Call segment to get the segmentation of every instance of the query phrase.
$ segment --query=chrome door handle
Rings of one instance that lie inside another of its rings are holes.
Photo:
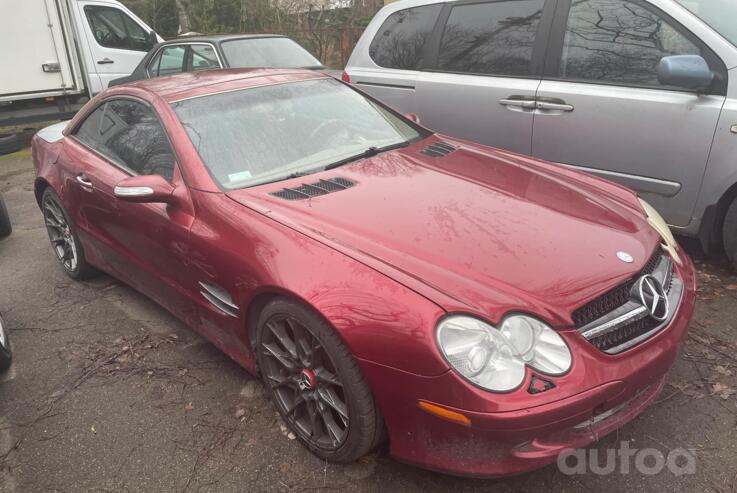
[[[82,188],[86,189],[86,190],[90,191],[93,189],[93,185],[91,182],[84,173],[83,173],[76,176],[76,182],[82,186]]]
[[[106,64],[113,64],[114,62],[115,61],[109,58],[104,58],[104,59],[97,61],[97,64],[103,65]]]
[[[570,112],[574,110],[574,106],[567,104],[563,103],[559,103],[543,102],[539,101],[535,103],[538,110],[555,110],[559,111]]]
[[[517,107],[527,109],[534,109],[536,103],[534,99],[514,99],[508,98],[510,99],[503,99],[499,100],[499,104],[506,106]]]

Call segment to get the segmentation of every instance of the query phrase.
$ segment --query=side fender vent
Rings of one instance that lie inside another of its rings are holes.
[[[355,185],[355,182],[339,177],[334,177],[327,179],[322,179],[314,183],[304,183],[298,187],[288,188],[284,188],[275,192],[271,192],[270,195],[287,200],[302,200],[317,196],[325,195],[331,193],[347,189]]]
[[[425,155],[432,157],[440,157],[445,156],[457,149],[452,145],[442,141],[438,141],[420,150],[419,152]]]

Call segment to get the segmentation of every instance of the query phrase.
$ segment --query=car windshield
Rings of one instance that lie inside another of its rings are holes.
[[[253,68],[258,67],[281,68],[322,68],[320,61],[292,39],[277,37],[268,37],[264,38],[250,38],[225,41],[221,43],[221,47],[229,66],[233,68]]]
[[[677,0],[682,6],[689,10],[707,24],[715,30],[734,45],[737,46],[737,18],[737,3],[733,0]]]
[[[270,85],[199,97],[172,103],[172,106],[211,175],[223,189],[232,190],[316,172],[416,140],[424,136],[419,129],[397,115],[336,80],[329,78]]]

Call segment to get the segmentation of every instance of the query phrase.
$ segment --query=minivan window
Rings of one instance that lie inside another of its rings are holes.
[[[734,45],[737,46],[737,18],[737,3],[733,0],[675,0],[690,11],[715,30]]]
[[[660,86],[657,75],[657,66],[663,57],[675,55],[702,55],[701,49],[666,19],[636,2],[625,0],[580,0],[572,3],[568,20],[559,72],[561,78],[640,86]]]
[[[443,32],[438,59],[438,69],[451,72],[521,76],[530,75],[534,41],[544,5],[545,0],[507,0],[487,3],[460,5],[453,7]]]
[[[150,47],[146,31],[124,12],[116,8],[91,5],[85,7],[85,14],[94,37],[98,44],[102,47],[143,51],[148,51]]]
[[[420,68],[422,55],[425,44],[431,36],[439,13],[442,8],[442,3],[400,10],[390,15],[381,26],[369,47],[369,55],[377,65],[387,68],[414,70]]]

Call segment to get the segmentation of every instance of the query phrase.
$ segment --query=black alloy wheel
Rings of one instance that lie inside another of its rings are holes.
[[[45,226],[54,252],[67,274],[74,279],[84,279],[92,276],[96,271],[87,263],[73,224],[57,196],[51,189],[47,188],[43,194],[42,203],[42,208]]]
[[[372,395],[350,353],[330,327],[305,307],[287,300],[278,300],[268,305],[261,314],[258,338],[258,362],[265,385],[289,429],[314,453],[324,459],[339,462],[350,462],[364,455],[376,445],[383,429],[383,423],[375,406]]]

